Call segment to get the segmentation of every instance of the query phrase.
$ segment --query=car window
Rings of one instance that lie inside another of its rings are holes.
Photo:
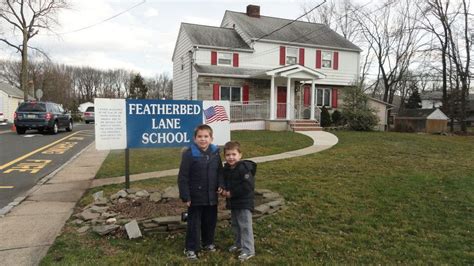
[[[91,106],[87,108],[86,111],[87,112],[94,112],[94,108],[95,107]]]
[[[18,111],[23,112],[46,112],[46,105],[43,103],[39,103],[33,102],[31,103],[23,103],[18,107]]]
[[[63,106],[57,105],[56,105],[58,109],[58,110],[60,113],[64,113],[64,111],[62,107]]]

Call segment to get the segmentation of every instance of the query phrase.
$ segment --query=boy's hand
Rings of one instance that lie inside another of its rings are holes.
[[[223,191],[222,194],[224,197],[229,198],[231,197],[230,192],[231,191]]]
[[[217,193],[220,194],[224,191],[222,187],[218,187]]]
[[[191,205],[191,201],[187,201],[186,203],[187,207],[190,207]]]

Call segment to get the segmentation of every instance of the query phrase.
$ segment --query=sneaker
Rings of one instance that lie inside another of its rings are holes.
[[[213,244],[209,244],[211,245],[204,246],[203,249],[205,251],[211,252],[215,252],[216,250],[216,246]]]
[[[239,251],[243,250],[239,247],[235,245],[233,245],[229,247],[228,250],[230,253],[234,253],[238,251]]]
[[[196,251],[186,250],[185,249],[184,253],[187,259],[192,260],[197,260],[198,258],[195,252]]]
[[[245,261],[255,256],[254,255],[254,254],[241,253],[238,257],[239,260],[241,261]]]

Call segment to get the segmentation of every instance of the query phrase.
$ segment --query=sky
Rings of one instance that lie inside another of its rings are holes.
[[[186,1],[180,0],[70,0],[70,8],[62,11],[58,14],[59,25],[54,28],[54,32],[42,31],[29,42],[30,46],[39,48],[46,52],[55,63],[80,66],[90,66],[101,69],[112,69],[121,68],[136,71],[145,76],[151,77],[160,73],[167,73],[172,77],[172,56],[180,25],[183,22],[215,26],[220,26],[225,10],[245,12],[248,4],[259,5],[261,15],[295,19],[304,13],[302,8],[303,2],[314,7],[323,1],[319,0],[256,0],[248,1],[226,0],[203,1],[191,0]],[[20,55],[14,50],[4,45],[0,45],[0,59],[20,60]],[[3,30],[6,37],[20,39],[14,33]]]

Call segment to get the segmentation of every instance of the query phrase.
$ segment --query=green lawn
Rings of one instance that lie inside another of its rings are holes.
[[[241,142],[243,152],[246,157],[251,157],[275,154],[290,150],[294,150],[306,147],[312,145],[312,140],[307,136],[290,132],[260,131],[232,131],[231,135],[231,139]],[[133,174],[178,168],[181,155],[182,148],[164,148],[160,149],[134,149],[130,150],[130,173]],[[96,178],[103,178],[121,176],[125,175],[124,171],[125,157],[124,150],[112,151],[106,159],[96,175]]]
[[[378,133],[342,132],[335,132],[339,138],[339,144],[331,149],[316,154],[280,161],[258,164],[257,187],[270,189],[283,195],[287,200],[288,209],[277,214],[254,222],[257,256],[250,261],[255,264],[322,264],[474,264],[474,137],[441,136],[395,133]],[[182,254],[185,234],[148,234],[143,239],[132,241],[121,239],[101,238],[91,234],[80,236],[75,233],[76,226],[67,225],[43,261],[42,265],[57,264],[100,264],[145,265],[161,263],[180,264],[187,263]],[[206,264],[232,264],[238,261],[224,250],[211,254],[204,254],[200,261]],[[133,183],[132,187],[165,187],[176,183],[176,176]],[[216,244],[224,248],[231,244],[230,228],[219,228],[216,233]],[[85,203],[95,189],[89,193],[81,204]],[[112,186],[107,188],[117,190],[120,186]]]

